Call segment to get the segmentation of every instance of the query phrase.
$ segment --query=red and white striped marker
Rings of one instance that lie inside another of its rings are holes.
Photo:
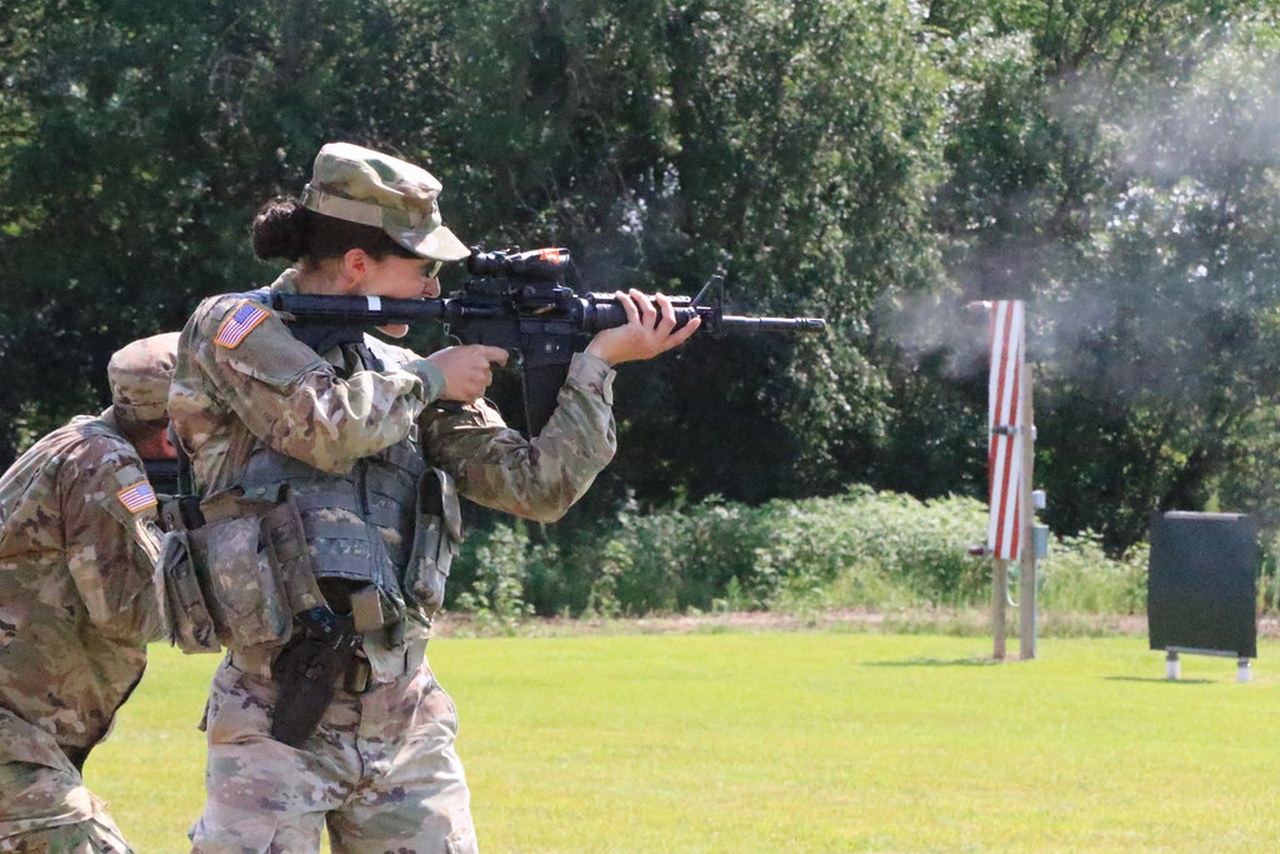
[[[994,558],[1012,561],[1019,559],[1021,547],[1021,492],[1023,488],[1023,452],[1028,432],[1024,414],[1022,372],[1024,357],[1025,323],[1024,301],[1004,300],[991,303],[991,368],[989,382],[989,473],[990,481],[987,549]]]

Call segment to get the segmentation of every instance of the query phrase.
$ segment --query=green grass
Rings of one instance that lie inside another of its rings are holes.
[[[1145,637],[1041,639],[1037,661],[990,663],[990,638],[819,632],[482,639],[446,638],[433,642],[429,657],[462,712],[460,750],[469,773],[482,846],[489,852],[1028,851],[1260,851],[1280,844],[1280,815],[1274,811],[1272,738],[1280,694],[1276,642],[1264,641],[1251,684],[1238,684],[1232,659],[1184,656],[1180,682],[1165,681],[1163,655],[1148,649]],[[149,675],[87,767],[89,787],[112,802],[112,814],[142,853],[186,851],[184,833],[201,808],[203,741],[195,727],[215,657],[187,657],[156,646]]]

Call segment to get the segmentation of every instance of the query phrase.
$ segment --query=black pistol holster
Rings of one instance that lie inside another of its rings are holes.
[[[272,665],[272,675],[278,689],[271,732],[276,740],[293,747],[300,747],[315,729],[333,698],[338,680],[346,678],[362,642],[362,636],[356,633],[353,618],[333,613],[328,607],[319,606],[297,613],[294,618],[296,628],[293,636],[280,652]]]

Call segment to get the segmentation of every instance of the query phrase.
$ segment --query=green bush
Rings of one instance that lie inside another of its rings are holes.
[[[458,594],[455,605],[459,610],[472,613],[483,620],[502,628],[512,628],[521,618],[533,614],[533,609],[525,602],[525,589],[530,563],[538,558],[537,550],[530,548],[526,536],[519,530],[507,525],[498,525],[474,538],[469,548],[459,555],[461,562],[468,563],[472,580],[471,586]]]
[[[766,503],[754,508],[715,498],[646,513],[631,507],[620,512],[611,523],[551,530],[548,538],[531,537],[523,524],[498,521],[473,534],[457,560],[450,608],[502,623],[527,614],[606,617],[715,610],[807,610],[827,608],[897,609],[923,607],[985,607],[990,597],[991,561],[969,554],[970,546],[985,539],[988,513],[982,501],[958,496],[923,502],[908,496],[858,487],[835,497]],[[1055,540],[1039,568],[1041,606],[1086,614],[1140,613],[1145,608],[1146,547],[1137,547],[1121,562],[1106,557],[1098,537],[1088,533]]]
[[[763,563],[791,567],[788,576],[827,586],[838,582],[849,599],[834,603],[849,606],[875,606],[877,601],[868,597],[889,588],[915,603],[958,604],[969,601],[984,588],[989,569],[986,562],[969,554],[969,547],[986,533],[985,507],[972,499],[950,498],[926,502],[895,493],[875,493],[862,487],[837,498],[806,501],[794,505],[794,512],[776,513],[779,524],[770,539],[771,548],[758,556]]]
[[[1146,579],[1149,549],[1146,543],[1137,544],[1121,561],[1105,557],[1100,537],[1092,533],[1064,538],[1052,544],[1048,557],[1039,563],[1040,588],[1037,602],[1041,607],[1058,611],[1093,614],[1127,614],[1144,613],[1146,605]]]
[[[619,516],[613,529],[596,530],[597,557],[594,561],[580,548],[578,570],[587,572],[594,580],[587,610],[604,615],[637,614],[708,609],[730,589],[755,589],[756,548],[770,533],[757,522],[758,511],[712,498],[698,504],[646,515],[630,511]],[[751,605],[762,607],[764,603],[751,599]]]

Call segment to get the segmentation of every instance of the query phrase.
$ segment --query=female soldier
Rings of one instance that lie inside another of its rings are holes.
[[[261,292],[216,296],[202,302],[184,328],[170,402],[172,422],[191,463],[207,524],[199,532],[220,639],[229,650],[213,681],[204,722],[209,744],[206,807],[191,833],[195,852],[317,851],[323,824],[335,852],[476,850],[467,786],[454,746],[457,713],[423,658],[430,616],[441,604],[448,561],[459,537],[456,495],[530,519],[556,520],[581,496],[615,451],[611,401],[612,365],[652,357],[684,342],[699,326],[695,321],[677,330],[671,303],[634,291],[618,295],[629,324],[600,332],[574,357],[553,417],[532,441],[506,426],[482,396],[506,351],[481,345],[448,347],[425,358],[364,335],[293,333]],[[468,250],[440,220],[438,179],[419,167],[359,146],[339,142],[322,147],[301,199],[268,202],[252,223],[256,255],[293,261],[269,291],[410,298],[439,296],[439,265],[468,257]]]

